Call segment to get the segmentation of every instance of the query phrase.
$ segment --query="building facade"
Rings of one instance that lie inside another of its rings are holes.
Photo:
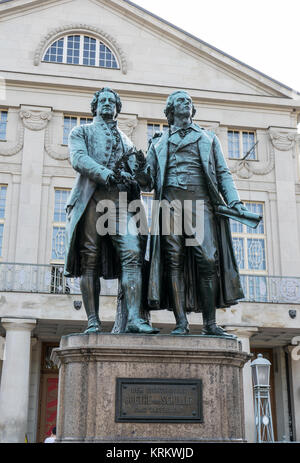
[[[245,299],[235,306],[217,311],[217,322],[239,337],[245,350],[254,354],[261,353],[271,361],[271,397],[275,440],[300,441],[300,364],[297,345],[300,340],[300,185],[298,124],[300,112],[300,94],[126,0],[14,0],[0,2],[0,199],[0,410],[0,440],[42,442],[55,424],[58,380],[58,372],[50,360],[51,349],[58,345],[62,335],[82,331],[87,323],[77,280],[63,277],[65,202],[76,176],[69,162],[67,139],[71,127],[91,121],[90,102],[95,91],[108,85],[120,94],[124,106],[118,119],[120,128],[132,139],[137,148],[146,151],[149,138],[157,131],[164,131],[167,123],[163,113],[167,96],[178,88],[190,92],[196,108],[195,122],[218,135],[241,197],[250,210],[264,215],[261,224],[254,230],[236,222],[232,224],[233,241],[245,292]],[[102,286],[100,314],[105,332],[113,329],[116,310],[117,281],[105,281]],[[244,385],[246,440],[254,442],[254,410],[250,365],[249,361],[244,368]],[[173,314],[159,310],[152,314],[152,323],[168,334],[174,325]],[[190,314],[191,334],[200,334],[202,325],[201,314]],[[151,194],[143,196],[150,218]]]

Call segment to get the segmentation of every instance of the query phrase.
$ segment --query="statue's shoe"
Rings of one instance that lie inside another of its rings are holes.
[[[89,324],[86,330],[85,329],[84,334],[96,333],[101,332],[101,328],[99,324],[95,323],[94,323],[90,325]]]
[[[209,335],[226,337],[235,339],[236,337],[235,335],[231,334],[229,334],[224,330],[220,327],[215,324],[213,325],[204,327],[202,331],[202,335]]]
[[[187,335],[189,332],[189,327],[186,325],[182,326],[178,325],[180,326],[176,326],[176,328],[170,333],[173,335]]]
[[[131,333],[152,334],[156,334],[160,332],[160,330],[156,328],[150,326],[148,322],[147,321],[142,319],[138,319],[128,323],[126,328],[125,333]]]

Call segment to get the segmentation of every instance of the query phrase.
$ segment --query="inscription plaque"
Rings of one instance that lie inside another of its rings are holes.
[[[202,401],[202,380],[172,379],[143,379],[117,378],[116,389],[116,422],[203,422]]]

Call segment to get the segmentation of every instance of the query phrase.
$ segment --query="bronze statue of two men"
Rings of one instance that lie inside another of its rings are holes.
[[[165,112],[170,130],[151,139],[147,156],[134,148],[130,139],[118,128],[117,117],[121,110],[120,96],[108,87],[95,93],[91,106],[94,119],[92,123],[74,127],[69,136],[70,161],[77,174],[77,178],[68,200],[67,209],[65,276],[80,277],[82,297],[88,320],[86,333],[102,331],[99,315],[100,277],[107,279],[119,278],[121,286],[127,320],[125,332],[132,333],[154,334],[159,332],[144,315],[146,304],[148,310],[163,309],[173,310],[176,322],[172,335],[185,335],[189,333],[187,314],[192,311],[203,313],[203,335],[228,336],[216,323],[216,308],[230,306],[244,297],[233,249],[228,215],[224,216],[218,213],[220,206],[241,219],[248,212],[240,199],[224,157],[217,136],[193,123],[195,109],[189,94],[184,91],[173,92],[168,98]],[[145,261],[147,234],[140,227],[141,220],[133,220],[135,215],[129,204],[139,202],[139,219],[143,218],[144,211],[140,199],[141,191],[154,191],[154,202],[159,206],[153,208],[149,262]],[[114,212],[115,224],[109,233],[99,233],[99,221],[107,214],[108,208]],[[123,208],[120,199],[126,197],[125,229]],[[163,213],[160,204],[169,204],[168,213]],[[194,227],[195,221],[200,226]]]

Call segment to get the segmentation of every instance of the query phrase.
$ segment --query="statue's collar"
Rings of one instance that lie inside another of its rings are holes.
[[[190,129],[194,130],[198,132],[202,129],[192,122],[188,125],[188,126],[183,129],[186,129],[184,130]],[[177,132],[178,132],[184,128],[173,125],[170,128],[170,134],[172,135]]]
[[[100,116],[96,117],[95,116],[93,120],[94,122],[94,123],[102,125],[106,124],[109,128],[113,128],[117,126],[117,120],[112,120],[106,121]]]

